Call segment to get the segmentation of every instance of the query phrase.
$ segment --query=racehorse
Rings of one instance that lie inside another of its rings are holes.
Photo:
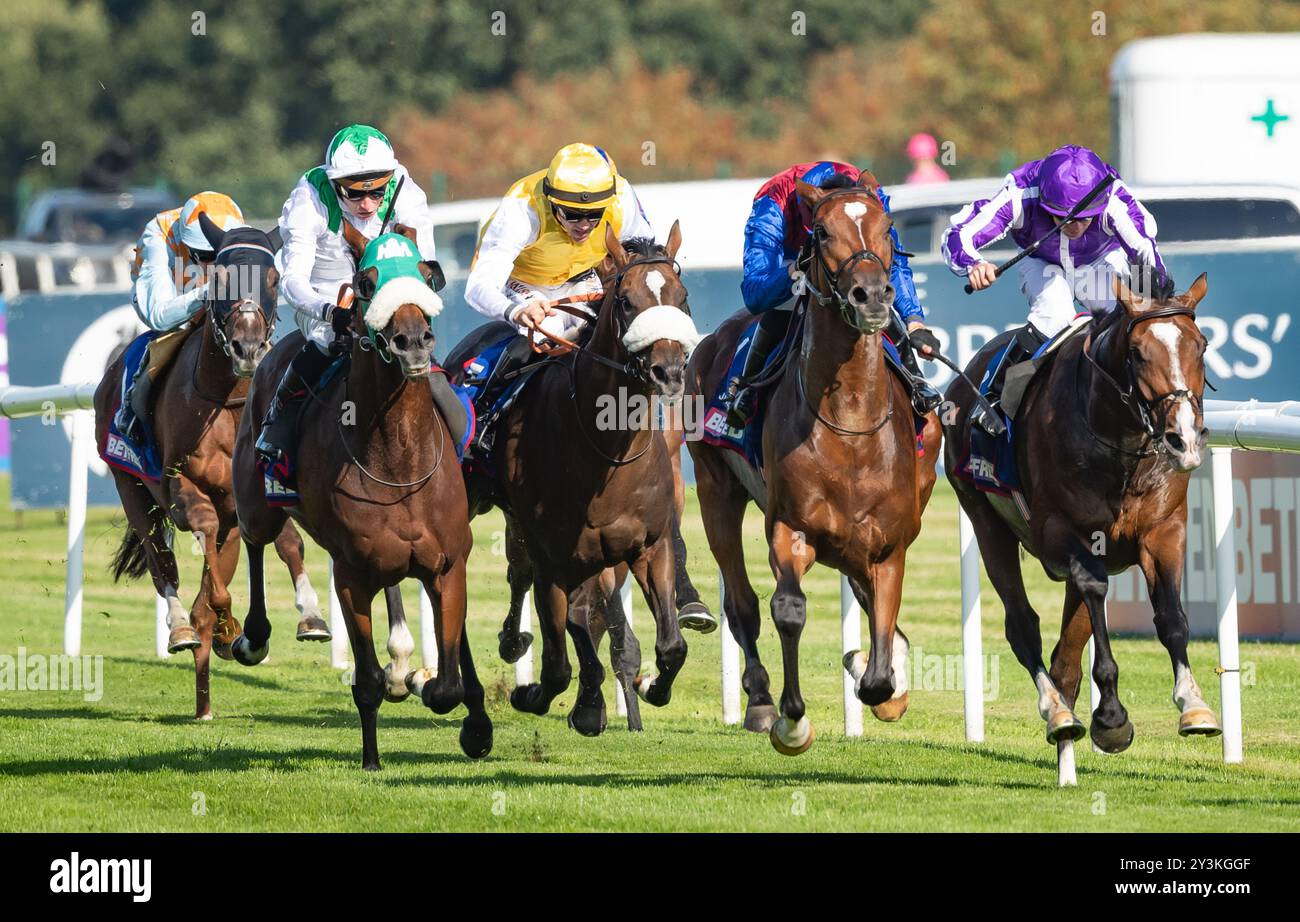
[[[352,691],[361,720],[363,769],[379,770],[376,724],[381,700],[400,701],[414,691],[434,713],[446,714],[464,701],[469,711],[458,738],[465,755],[480,759],[492,750],[492,728],[464,629],[466,606],[466,561],[472,545],[465,490],[448,426],[433,404],[427,377],[432,371],[434,336],[428,319],[442,304],[432,292],[417,295],[429,308],[390,295],[388,285],[373,292],[379,270],[371,268],[357,276],[358,290],[370,290],[375,298],[361,304],[393,311],[373,331],[360,309],[353,318],[349,366],[311,396],[312,406],[304,411],[296,450],[298,506],[269,506],[254,452],[257,429],[286,366],[304,345],[300,334],[292,334],[276,345],[256,375],[249,393],[250,413],[240,426],[234,455],[239,520],[249,562],[250,610],[232,652],[242,664],[259,662],[268,652],[271,627],[265,613],[262,552],[291,515],[333,557],[336,586],[356,663]],[[372,640],[371,607],[375,595],[409,577],[420,580],[434,610],[439,669],[410,670],[409,660],[415,645],[394,590],[389,592],[389,665],[380,668]],[[443,285],[442,271],[435,262],[420,261],[419,273],[434,291]],[[367,241],[345,222],[345,236],[359,264]]]
[[[579,694],[569,717],[570,726],[587,736],[604,731],[607,717],[600,687],[605,676],[586,625],[568,618],[570,595],[606,569],[626,563],[645,596],[656,623],[656,677],[637,676],[624,695],[638,694],[656,707],[666,705],[687,652],[675,610],[674,507],[672,468],[662,433],[652,429],[652,395],[670,403],[680,400],[685,360],[697,337],[674,259],[682,237],[675,223],[664,247],[644,239],[623,244],[607,229],[608,262],[603,295],[587,341],[566,358],[545,360],[498,423],[496,477],[489,492],[506,513],[512,608],[500,638],[502,656],[511,662],[525,651],[528,639],[518,633],[519,600],[531,581],[543,640],[542,682],[516,687],[510,698],[515,709],[541,715],[572,680],[564,631],[572,637],[579,660]],[[477,330],[450,352],[448,367],[460,367],[484,338]]]
[[[768,731],[774,748],[790,756],[806,751],[815,737],[799,687],[798,644],[806,619],[806,599],[799,583],[816,560],[842,571],[871,623],[870,654],[848,653],[843,663],[856,680],[856,693],[880,720],[899,720],[907,706],[906,638],[896,625],[907,549],[919,534],[922,512],[933,488],[940,427],[933,413],[926,416],[919,439],[906,388],[889,368],[880,330],[888,325],[892,308],[890,218],[884,213],[874,177],[865,171],[857,186],[825,190],[800,182],[797,190],[812,209],[813,233],[799,263],[805,272],[801,339],[792,345],[784,373],[770,395],[762,441],[764,470],[760,473],[732,451],[697,440],[687,441],[695,466],[700,506],[709,544],[722,572],[725,616],[746,660],[742,681],[748,697],[744,727],[756,732]],[[784,684],[778,717],[757,647],[759,628],[758,601],[745,569],[741,532],[744,513],[751,498],[763,508],[771,568],[778,583],[770,607],[783,649]],[[687,369],[688,395],[705,397],[716,393],[752,315],[739,311],[699,345]]]
[[[113,478],[127,517],[127,527],[113,565],[114,579],[151,575],[157,592],[168,601],[169,652],[195,651],[196,719],[212,719],[208,672],[212,649],[226,659],[240,626],[232,614],[228,586],[238,562],[239,548],[230,459],[251,376],[270,348],[276,309],[277,272],[272,263],[274,245],[264,233],[244,226],[224,233],[201,213],[201,227],[217,254],[211,273],[211,293],[169,370],[157,385],[153,416],[163,476],[160,482],[148,482],[113,466]],[[330,640],[330,634],[303,565],[303,544],[292,524],[272,536],[278,553],[290,571],[299,613],[298,640]],[[179,601],[179,575],[170,539],[173,528],[193,532],[204,561],[200,589],[187,616]],[[95,395],[96,435],[102,453],[119,398],[123,358],[109,365]]]
[[[1101,700],[1092,715],[1091,738],[1104,752],[1121,752],[1131,744],[1135,730],[1118,696],[1118,673],[1104,617],[1108,578],[1137,563],[1148,581],[1158,637],[1170,653],[1174,676],[1173,700],[1180,710],[1179,731],[1182,735],[1216,735],[1221,731],[1193,676],[1187,658],[1188,623],[1179,597],[1186,541],[1186,493],[1190,472],[1201,463],[1207,434],[1202,415],[1205,339],[1194,322],[1195,310],[1208,288],[1203,273],[1184,294],[1175,297],[1171,290],[1140,296],[1116,279],[1117,309],[1093,317],[1087,335],[1076,335],[1061,343],[1049,367],[1032,379],[1015,416],[1015,454],[1029,514],[1027,523],[1015,516],[1009,502],[991,498],[960,476],[973,389],[959,377],[946,394],[955,411],[947,425],[946,472],[973,527],[988,575],[1004,605],[1006,633],[1014,653],[1034,681],[1049,743],[1079,740],[1087,731],[1073,711],[1081,681],[1081,653],[1090,636],[1096,641],[1093,674]],[[1017,545],[1037,558],[1050,578],[1066,584],[1061,630],[1049,673],[1042,662],[1039,617],[1026,597]],[[997,350],[995,340],[973,358],[966,375],[978,382]]]

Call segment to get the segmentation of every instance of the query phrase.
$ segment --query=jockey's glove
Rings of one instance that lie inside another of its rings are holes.
[[[928,358],[926,347],[930,350],[929,355],[940,353],[940,342],[930,329],[922,327],[912,331],[909,335],[909,340],[914,350],[922,357]]]

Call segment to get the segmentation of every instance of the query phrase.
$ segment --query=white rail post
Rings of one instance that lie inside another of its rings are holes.
[[[80,656],[83,607],[84,543],[90,454],[93,437],[93,416],[89,411],[79,410],[71,414],[72,431],[69,470],[68,524],[65,593],[65,624],[64,653],[70,656]]]
[[[516,686],[532,684],[534,680],[533,650],[531,644],[529,647],[515,664],[515,676]],[[519,628],[519,633],[531,632],[532,624],[532,606],[531,589],[524,594],[521,605]]]
[[[331,642],[331,662],[333,667],[339,669],[347,669],[349,665],[348,652],[348,636],[334,579],[334,563],[331,557],[328,570]]]
[[[155,647],[156,655],[160,658],[165,659],[171,656],[168,650],[169,629],[167,621],[169,612],[169,605],[165,597],[156,594],[155,599]]]
[[[719,599],[722,616],[721,643],[721,675],[723,720],[725,725],[735,725],[741,722],[740,699],[741,695],[740,668],[740,652],[739,647],[731,631],[726,613],[725,596],[725,585],[719,570]]]
[[[1234,500],[1233,500],[1232,448],[1214,447],[1212,451],[1212,483],[1216,552],[1217,603],[1220,683],[1223,738],[1223,756],[1225,763],[1242,763],[1243,756],[1240,672],[1238,628]]]
[[[840,587],[841,603],[841,639],[842,653],[846,654],[860,649],[862,644],[861,633],[860,607],[849,583],[847,576],[841,575]],[[862,701],[857,697],[854,678],[848,670],[843,669],[843,700],[845,733],[846,737],[862,737],[864,715]]]
[[[984,742],[983,684],[984,676],[982,649],[980,587],[980,560],[978,547],[971,523],[964,510],[959,508],[959,534],[962,614],[961,619],[963,666],[964,719],[966,741]]]
[[[626,626],[629,631],[633,628],[632,600],[632,587],[633,578],[629,571],[625,577],[619,591],[626,622]],[[616,681],[614,685],[616,702],[616,714],[620,716],[627,716],[627,704],[622,685]]]
[[[422,666],[437,671],[439,662],[434,616],[431,600],[422,584],[419,591],[420,607],[420,625],[422,656]]]

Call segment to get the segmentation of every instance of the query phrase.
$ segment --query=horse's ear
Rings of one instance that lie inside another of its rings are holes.
[[[681,233],[679,220],[675,220],[669,234],[665,248],[667,255],[671,258],[675,258],[681,243]]]
[[[225,232],[213,222],[205,212],[199,212],[199,219],[200,228],[214,251],[220,248],[220,244]]]
[[[1181,299],[1189,309],[1194,310],[1198,304],[1206,294],[1208,290],[1208,284],[1207,275],[1203,271],[1184,294]]]
[[[871,171],[864,169],[859,174],[858,185],[873,192],[879,190],[880,184],[878,180]]]
[[[276,291],[280,277],[279,273],[274,266],[267,266],[264,276],[264,290],[269,293],[273,293]]]
[[[413,243],[417,243],[417,236],[416,231],[413,227],[399,223],[395,223],[393,227],[393,232],[404,236]]]
[[[828,191],[817,186],[807,183],[802,180],[796,180],[795,186],[798,197],[805,202],[810,209],[814,211],[826,195]]]
[[[1141,312],[1147,308],[1148,302],[1133,292],[1118,274],[1114,280],[1116,299],[1128,314],[1133,315]]]
[[[359,264],[365,249],[369,242],[364,235],[347,221],[343,219],[342,228],[344,240],[352,254],[355,262]]]
[[[284,241],[278,225],[267,234],[268,245],[273,253],[277,253],[282,247]]]
[[[439,263],[435,261],[423,260],[418,263],[419,270],[426,283],[436,292],[442,290],[446,283],[445,275]]]
[[[629,261],[629,257],[611,226],[607,224],[606,227],[605,242],[607,251],[612,259],[616,270],[622,269]]]
[[[354,275],[353,286],[356,297],[361,300],[369,301],[373,299],[377,289],[378,268],[373,266],[363,272],[358,272]]]

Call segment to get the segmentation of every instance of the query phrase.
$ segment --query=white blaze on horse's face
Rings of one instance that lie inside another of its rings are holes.
[[[1165,444],[1170,452],[1173,463],[1180,471],[1189,471],[1201,465],[1205,441],[1196,427],[1195,411],[1188,397],[1180,397],[1175,400],[1176,410],[1173,431],[1181,442],[1181,447],[1177,448],[1166,440]],[[1182,331],[1173,320],[1158,320],[1150,322],[1149,331],[1168,351],[1168,366],[1172,390],[1182,390],[1188,388],[1179,356]]]
[[[867,249],[866,238],[858,221],[867,214],[868,208],[867,204],[862,202],[849,202],[844,206],[843,210],[846,216],[852,220],[858,230],[862,249]]]

